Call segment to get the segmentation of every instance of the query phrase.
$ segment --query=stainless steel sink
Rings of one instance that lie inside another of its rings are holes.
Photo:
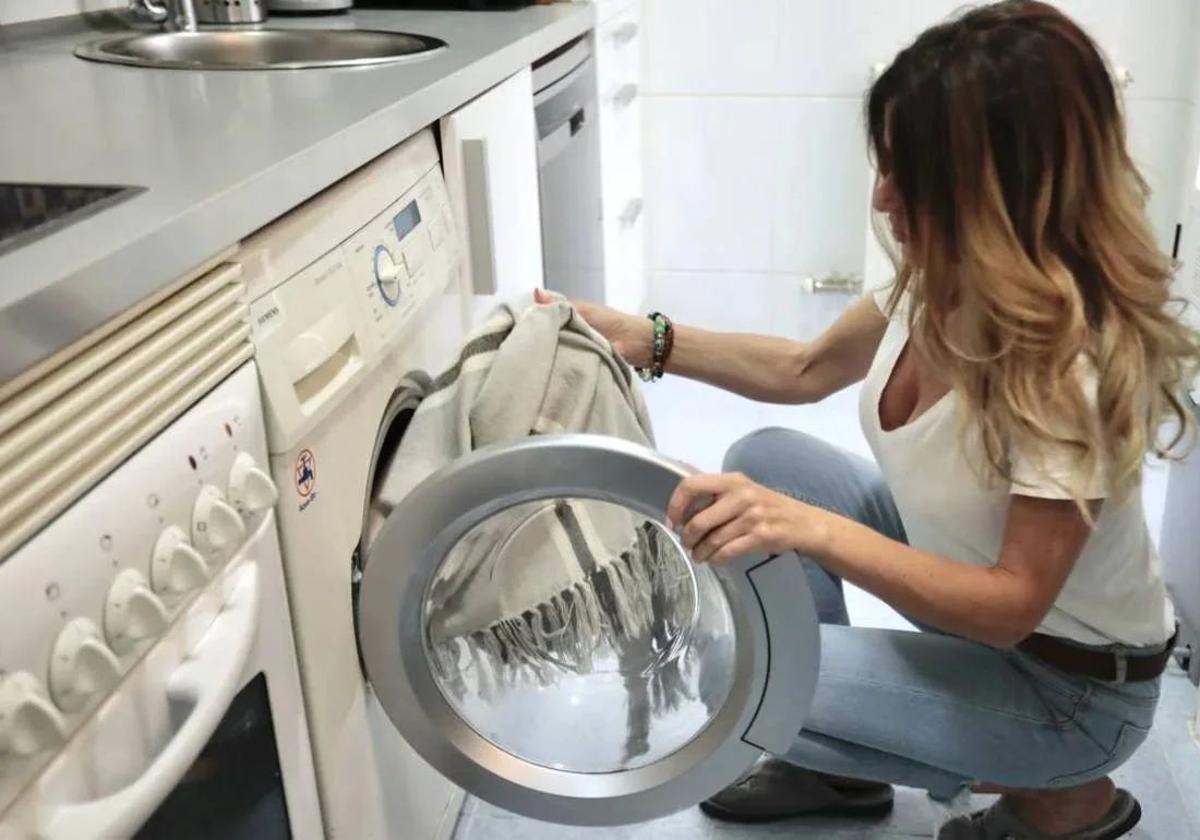
[[[81,45],[74,51],[78,57],[90,60],[156,68],[211,70],[293,69],[384,64],[425,56],[446,47],[445,41],[421,35],[371,30],[293,29],[247,29],[126,34]]]

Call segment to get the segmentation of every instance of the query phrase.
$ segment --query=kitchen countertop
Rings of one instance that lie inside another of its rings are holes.
[[[588,4],[560,4],[503,12],[360,10],[336,17],[273,20],[273,25],[373,28],[420,33],[444,39],[450,47],[425,60],[376,67],[287,71],[189,71],[136,68],[79,60],[71,52],[76,43],[101,34],[90,30],[36,36],[0,31],[0,181],[137,185],[147,191],[0,256],[0,385],[159,290],[393,146],[594,25],[595,12]]]

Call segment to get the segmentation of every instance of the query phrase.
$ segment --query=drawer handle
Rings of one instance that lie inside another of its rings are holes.
[[[640,198],[634,198],[629,201],[619,217],[619,221],[624,228],[632,227],[640,217],[644,208],[644,201]]]
[[[497,289],[497,270],[493,237],[493,214],[487,143],[485,138],[463,140],[462,151],[466,191],[467,233],[474,290],[478,294],[494,294]]]
[[[628,107],[638,96],[639,88],[636,83],[629,83],[620,87],[613,95],[614,104],[619,108],[623,109]]]
[[[614,44],[618,46],[624,46],[636,38],[639,32],[639,27],[637,23],[632,21],[622,24],[613,31],[611,37]]]

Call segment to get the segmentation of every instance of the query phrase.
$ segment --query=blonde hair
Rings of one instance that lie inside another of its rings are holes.
[[[973,10],[925,32],[880,76],[867,97],[870,143],[881,173],[894,179],[911,233],[911,252],[899,259],[890,307],[906,297],[913,349],[957,391],[965,408],[965,424],[982,441],[986,474],[1012,481],[1012,448],[1035,452],[1063,445],[1076,454],[1077,475],[1090,476],[1102,470],[1111,494],[1119,495],[1138,486],[1146,452],[1169,453],[1183,441],[1192,419],[1179,398],[1197,361],[1197,338],[1181,324],[1169,293],[1173,262],[1157,248],[1145,216],[1148,187],[1128,155],[1122,115],[1107,64],[1088,35],[1054,7],[1030,0],[1010,0]],[[1159,429],[1171,418],[1177,420],[1173,440],[1159,441]],[[1095,394],[1090,394],[1080,365],[1095,367]],[[1083,508],[1082,488],[1065,487]]]

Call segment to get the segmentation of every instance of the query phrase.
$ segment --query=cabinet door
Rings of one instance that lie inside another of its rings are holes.
[[[605,244],[606,293],[608,303],[620,309],[638,310],[643,307],[647,293],[642,215],[643,210],[641,84],[641,2],[636,1],[612,5],[610,15],[602,18],[595,35],[597,72],[599,89]]]
[[[364,559],[356,626],[366,675],[395,728],[427,761],[464,789],[501,807],[542,820],[587,825],[640,822],[693,805],[738,779],[763,752],[784,753],[802,727],[815,690],[819,657],[818,623],[802,566],[794,555],[744,557],[723,566],[695,565],[663,524],[666,504],[687,470],[651,450],[620,440],[589,435],[543,436],[471,453],[428,478],[392,511]]]
[[[477,294],[509,296],[543,285],[542,247],[535,126],[531,72],[528,67],[441,120],[444,173],[456,219],[468,246],[468,270],[472,287]]]

